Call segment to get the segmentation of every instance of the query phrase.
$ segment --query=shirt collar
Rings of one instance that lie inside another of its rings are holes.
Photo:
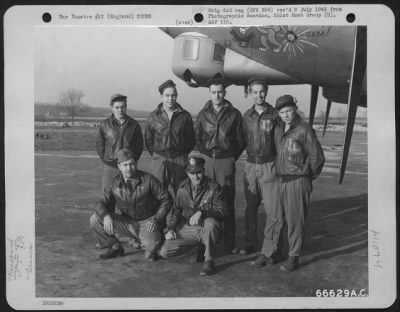
[[[135,176],[129,179],[130,183],[133,185],[136,183],[140,183],[142,181],[141,176],[141,175],[138,170]],[[128,185],[128,179],[126,182],[125,180],[121,172],[120,174],[119,181],[119,185],[120,187],[124,185]]]
[[[174,114],[176,112],[182,112],[183,110],[183,109],[179,103],[176,103],[176,107],[174,111],[173,110]],[[161,112],[161,114],[165,112],[166,114],[166,112],[163,106],[163,103],[160,103],[158,106],[158,110],[160,114]]]
[[[190,180],[189,181],[190,187],[192,191],[197,190],[201,191],[202,190],[203,190],[207,182],[206,177],[204,177],[203,180],[198,186],[194,186]]]
[[[267,113],[272,113],[273,109],[273,108],[269,103],[265,102],[264,102],[263,106],[263,110],[262,114]],[[253,106],[251,108],[250,114],[255,114],[259,115],[258,111],[255,108],[255,104],[253,104]]]
[[[225,99],[223,100],[224,102],[220,111],[218,112],[220,112],[225,109],[228,108],[229,108],[233,105],[227,100]],[[212,100],[209,100],[206,104],[206,109],[208,109],[214,112],[215,111],[214,106],[212,102]]]
[[[125,125],[128,121],[129,117],[127,116],[126,115],[125,120],[121,125],[115,117],[113,113],[111,116],[111,123],[116,126],[121,126]]]

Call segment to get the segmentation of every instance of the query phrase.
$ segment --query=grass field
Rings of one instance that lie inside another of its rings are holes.
[[[93,128],[42,128],[35,130],[35,151],[95,151],[95,140],[97,129]],[[48,134],[48,138],[41,138],[38,136],[39,134],[44,135]]]

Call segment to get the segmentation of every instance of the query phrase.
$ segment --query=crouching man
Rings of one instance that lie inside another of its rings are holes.
[[[100,248],[108,247],[105,253],[100,255],[100,259],[106,259],[125,255],[118,237],[130,237],[132,245],[136,247],[145,249],[145,256],[148,260],[153,261],[157,258],[157,250],[161,242],[161,230],[165,225],[166,216],[172,206],[172,202],[168,193],[158,180],[151,175],[137,169],[137,161],[132,152],[127,149],[123,149],[117,152],[118,167],[120,174],[114,178],[111,184],[105,188],[103,198],[97,203],[96,212],[90,219],[90,226],[96,237]],[[116,205],[122,214],[115,214],[115,209]]]
[[[186,169],[188,178],[182,182],[178,189],[173,210],[168,225],[168,230],[165,235],[166,240],[160,251],[161,257],[166,258],[179,254],[193,247],[197,246],[204,254],[199,255],[198,260],[204,258],[204,264],[200,274],[201,276],[213,274],[215,271],[214,259],[216,246],[222,237],[222,222],[226,214],[226,202],[220,186],[209,178],[205,176],[205,170],[204,168],[205,160],[199,157],[189,157],[189,164]]]

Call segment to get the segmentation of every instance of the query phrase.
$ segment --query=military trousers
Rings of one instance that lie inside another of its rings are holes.
[[[280,201],[283,208],[284,219],[287,224],[288,234],[289,256],[300,256],[304,244],[305,226],[305,222],[308,211],[312,186],[311,177],[305,176],[293,180],[285,181],[287,182],[282,181],[279,183]]]
[[[236,235],[235,228],[235,211],[234,207],[235,199],[235,176],[236,168],[235,159],[232,157],[218,159],[212,158],[202,154],[202,156],[205,160],[205,174],[212,179],[218,183],[223,189],[225,193],[227,201],[227,211],[228,213],[224,220],[224,229],[223,238],[226,252],[232,250],[235,246],[235,239]]]
[[[141,221],[134,221],[123,216],[116,214],[112,216],[113,223],[114,235],[107,234],[104,230],[103,220],[95,213],[90,217],[90,226],[95,236],[100,248],[109,247],[116,243],[119,243],[126,238],[135,240],[146,250],[146,254],[150,254],[155,253],[161,242],[161,231],[151,232],[147,231],[146,227],[146,223],[152,219],[152,217]]]
[[[279,196],[279,186],[275,171],[275,162],[269,162],[262,164],[258,164],[246,162],[244,166],[244,192],[246,201],[245,216],[245,245],[257,247],[258,241],[257,237],[258,209],[262,199],[265,212],[266,222],[265,220],[264,236],[261,253],[269,257],[277,251],[282,219]]]
[[[173,158],[165,157],[160,155],[156,153],[153,153],[151,165],[148,171],[153,175],[169,190],[171,194],[175,197],[178,188],[180,184],[183,180],[187,178],[186,169],[188,163],[188,159],[187,155],[184,155]]]
[[[199,244],[203,244],[205,247],[205,260],[213,260],[215,256],[216,248],[221,236],[222,228],[220,222],[213,218],[206,218],[203,222],[203,224],[193,226],[186,224],[176,231],[177,238],[172,240],[166,240],[161,248],[160,254],[163,258],[167,258],[181,254]]]

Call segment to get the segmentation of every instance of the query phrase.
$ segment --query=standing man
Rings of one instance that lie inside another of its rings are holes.
[[[281,270],[289,272],[298,269],[299,259],[303,245],[305,229],[305,220],[308,211],[310,195],[312,190],[312,181],[318,177],[322,170],[325,160],[322,148],[316,136],[315,132],[309,124],[303,121],[297,113],[297,107],[295,99],[290,95],[283,95],[277,99],[275,107],[279,113],[281,121],[276,128],[275,133],[275,142],[277,150],[276,166],[280,181],[280,199],[283,209],[284,217],[288,227],[288,234],[289,256],[287,263],[280,267]]]
[[[121,236],[130,237],[136,244],[137,249],[141,246],[145,249],[145,256],[148,260],[152,261],[156,260],[159,246],[161,242],[161,230],[165,225],[166,216],[172,205],[170,197],[168,193],[157,179],[150,174],[144,172],[137,169],[137,161],[135,155],[128,149],[118,150],[117,157],[120,174],[114,178],[111,184],[105,188],[103,197],[97,204],[95,213],[90,219],[90,226],[96,237],[100,248],[108,247],[105,253],[99,255],[102,260],[124,255],[124,250],[117,238]],[[115,214],[116,205],[122,214]]]
[[[102,181],[102,188],[103,190],[110,184],[112,180],[119,172],[117,165],[117,160],[116,153],[123,148],[130,149],[136,161],[140,158],[143,150],[143,135],[139,123],[134,119],[127,115],[127,97],[120,94],[111,95],[110,104],[112,111],[112,115],[101,123],[96,138],[96,151],[104,165]]]
[[[279,118],[277,111],[268,103],[264,101],[268,91],[268,87],[265,80],[258,78],[253,78],[248,81],[249,94],[254,103],[250,109],[245,113],[243,118],[247,145],[246,149],[247,153],[247,160],[244,167],[244,192],[246,200],[245,219],[245,245],[240,251],[241,254],[248,254],[254,252],[257,246],[257,234],[258,208],[262,199],[267,219],[276,220],[279,213],[278,183],[275,170],[275,160],[276,154],[274,140],[274,130]],[[264,229],[264,238],[261,253],[256,261],[251,262],[252,265],[261,266],[274,263],[273,255],[277,253],[277,236],[273,222],[268,222],[269,226]]]
[[[147,121],[145,129],[145,144],[152,158],[150,172],[162,182],[167,188],[171,186],[174,196],[179,185],[186,177],[185,169],[187,165],[187,159],[188,155],[195,145],[195,136],[192,118],[189,112],[183,109],[177,102],[177,92],[175,83],[171,80],[168,80],[159,86],[159,90],[162,102],[158,105],[157,109],[150,114]]]
[[[199,113],[196,131],[196,138],[198,147],[205,160],[205,174],[214,180],[225,189],[227,198],[227,207],[228,213],[224,223],[224,247],[226,252],[237,254],[238,250],[235,246],[235,213],[234,209],[235,189],[235,174],[236,168],[235,163],[245,148],[245,138],[243,128],[243,123],[241,113],[228,101],[224,99],[226,93],[223,79],[212,79],[208,81],[208,85],[211,98]]]
[[[220,186],[209,178],[205,176],[204,159],[197,157],[191,157],[186,170],[189,178],[184,181],[180,186],[177,193],[171,217],[168,223],[168,230],[165,236],[166,240],[159,254],[164,258],[167,258],[178,254],[194,246],[206,246],[200,249],[201,254],[198,255],[198,260],[204,258],[205,262],[200,273],[201,276],[213,274],[215,270],[214,259],[216,245],[222,236],[222,223],[223,219],[226,214],[226,203],[221,190]]]

